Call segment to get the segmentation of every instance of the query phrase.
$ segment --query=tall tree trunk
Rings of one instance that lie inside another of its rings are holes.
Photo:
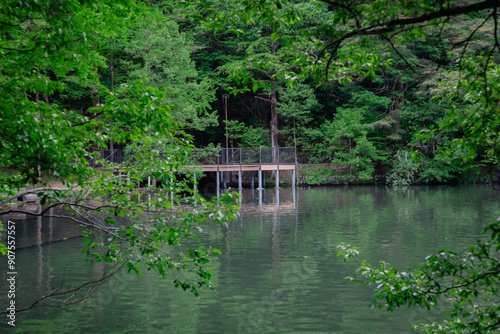
[[[92,87],[91,90],[91,106],[95,108],[96,107],[97,107],[100,101],[98,96],[99,90],[97,87]]]
[[[278,142],[278,112],[277,107],[276,84],[276,80],[272,72],[270,82],[271,80],[271,93],[270,97],[271,105],[271,120],[270,125],[271,143],[273,150],[273,162],[276,163],[278,159],[277,154],[277,148],[279,147]],[[276,42],[273,42],[271,48],[271,54],[274,55],[276,51]]]
[[[271,102],[271,120],[270,124],[271,128],[271,140],[272,146],[273,148],[278,147],[278,113],[277,108],[276,87],[276,83],[274,78],[272,78],[271,81],[271,94],[270,98]]]
[[[110,89],[112,93],[114,90],[114,76],[115,78],[114,71],[114,62],[113,53],[111,53],[110,58]],[[115,162],[114,156],[115,157],[113,150],[114,152],[114,141],[112,137],[110,139],[111,160],[111,162]]]

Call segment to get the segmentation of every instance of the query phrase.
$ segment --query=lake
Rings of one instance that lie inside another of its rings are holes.
[[[392,313],[368,308],[373,293],[371,287],[360,287],[343,278],[356,275],[356,261],[344,263],[336,256],[340,242],[347,242],[357,247],[361,257],[374,264],[383,259],[399,267],[418,264],[427,256],[444,248],[459,252],[479,238],[483,226],[500,216],[500,192],[484,185],[459,185],[454,186],[395,188],[369,186],[320,188],[306,187],[278,189],[268,188],[260,195],[259,191],[243,190],[241,217],[227,226],[206,226],[200,236],[204,244],[220,249],[223,254],[212,259],[214,290],[202,290],[199,298],[173,287],[171,283],[150,272],[138,277],[133,273],[119,272],[84,303],[56,309],[42,307],[19,313],[15,328],[0,325],[0,332],[11,333],[321,333],[414,333],[410,325],[441,319],[444,312],[402,308]],[[62,285],[77,284],[99,276],[104,270],[104,265],[85,263],[81,238],[72,238],[79,233],[70,223],[55,220],[9,217],[16,220],[17,241],[25,247],[16,251],[17,283],[16,303],[20,306],[27,306],[40,296]],[[1,283],[0,305],[3,310],[6,306],[7,284]],[[1,258],[2,282],[7,282],[6,259]],[[59,240],[66,240],[39,245],[42,241]]]

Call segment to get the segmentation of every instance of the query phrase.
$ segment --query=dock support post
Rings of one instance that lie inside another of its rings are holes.
[[[148,181],[147,186],[150,187],[151,185],[151,178],[152,177],[148,176]]]
[[[172,203],[173,204],[174,195],[173,188],[173,178],[170,178],[170,195]]]
[[[254,189],[254,171],[251,171],[251,189]]]
[[[295,180],[295,176],[296,172],[294,168],[292,171],[292,187],[295,187],[296,182]]]
[[[220,174],[218,170],[216,173],[216,186],[217,192],[219,191],[220,187]]]
[[[130,171],[127,171],[126,177],[127,183],[127,187],[130,183]],[[131,200],[130,193],[127,197],[127,200],[129,201]]]
[[[227,176],[227,172],[221,172],[223,173],[223,177],[224,189],[227,189],[227,180],[226,182]]]
[[[241,168],[238,174],[238,184],[240,192],[241,194],[242,186],[242,173]]]
[[[276,170],[275,184],[276,188],[279,188],[279,169]]]
[[[258,189],[262,189],[262,171],[263,170],[259,169],[258,174]]]

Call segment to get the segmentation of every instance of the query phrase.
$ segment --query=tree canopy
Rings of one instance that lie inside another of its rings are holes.
[[[474,166],[498,168],[500,155],[499,81],[498,0],[404,0],[369,0],[269,1],[241,0],[151,1],[143,5],[131,0],[6,1],[0,6],[0,143],[1,214],[18,212],[34,215],[61,215],[83,226],[89,259],[123,264],[138,274],[145,267],[166,276],[174,272],[173,283],[195,293],[200,286],[210,286],[210,271],[206,265],[210,250],[200,247],[183,252],[177,247],[185,237],[194,240],[204,221],[225,222],[236,214],[231,193],[207,202],[194,191],[190,179],[178,176],[193,146],[225,144],[223,118],[225,107],[222,96],[230,91],[228,126],[231,146],[294,145],[302,162],[323,162],[328,165],[312,181],[339,174],[342,182],[360,182],[372,179],[376,168],[388,168],[387,182],[398,185],[471,180],[465,169]],[[491,301],[499,296],[493,287],[497,280],[497,222],[488,226],[491,247],[481,242],[469,252],[475,259],[444,251],[445,255],[430,258],[422,267],[412,269],[414,277],[437,279],[418,290],[414,300],[405,291],[417,280],[401,281],[400,272],[384,264],[380,272],[369,271],[365,263],[365,283],[380,280],[381,272],[395,274],[377,289],[377,299],[388,298],[389,309],[408,302],[431,307],[439,294],[458,299],[455,314],[464,318],[473,314],[459,305],[472,304],[484,292]],[[498,329],[498,310],[489,304],[481,312],[490,316],[448,324],[459,330]],[[13,199],[36,192],[45,208],[38,213],[31,213],[10,204]],[[109,163],[97,152],[118,147],[128,153],[122,163]],[[135,185],[149,178],[161,186],[140,194]],[[63,182],[61,187],[50,186],[42,177],[50,174]],[[450,260],[451,256],[464,260],[464,267]],[[195,277],[181,274],[182,270],[195,272]]]
[[[462,164],[461,168],[486,163],[498,166],[499,150],[498,106],[499,94],[498,79],[500,48],[498,36],[498,1],[396,1],[392,0],[370,1],[323,0],[312,2],[315,9],[306,12],[300,1],[243,1],[216,2],[210,9],[215,13],[204,24],[216,30],[231,29],[240,34],[246,32],[240,26],[265,28],[260,22],[271,22],[268,34],[272,41],[278,44],[280,62],[287,65],[278,73],[274,71],[273,78],[282,78],[288,84],[316,79],[325,90],[345,92],[349,88],[345,105],[337,106],[333,121],[326,123],[323,133],[337,153],[333,157],[355,166],[365,159],[383,160],[383,155],[377,156],[376,148],[382,144],[394,153],[403,139],[418,160],[412,160],[408,151],[399,149],[393,164],[393,174],[389,178],[393,183],[407,185],[413,183],[416,171],[422,167],[421,180],[447,180],[453,172],[452,162]],[[377,269],[360,260],[361,284],[376,285],[373,305],[393,311],[395,307],[405,305],[432,308],[445,300],[452,303],[451,321],[420,326],[425,333],[493,333],[500,329],[498,283],[499,220],[484,228],[489,237],[461,254],[442,249],[436,256],[429,256],[422,265],[399,271],[383,261]],[[245,85],[251,81],[245,68],[233,68],[235,83]],[[347,258],[358,254],[351,245],[342,245],[340,254]],[[247,61],[258,66],[265,59],[248,55]],[[367,110],[352,108],[364,97]],[[376,100],[383,110],[383,115],[377,115]],[[256,92],[262,87],[253,83],[252,90]],[[383,90],[390,103],[381,99]],[[357,169],[358,177],[365,174]]]
[[[109,41],[119,39],[118,33],[134,28],[134,34],[144,33],[144,28],[132,17],[158,18],[159,13],[130,1],[34,1],[22,2],[8,1],[0,6],[0,95],[3,102],[0,106],[0,181],[0,214],[23,213],[32,216],[49,216],[67,219],[68,223],[79,223],[85,236],[84,243],[89,261],[106,262],[111,266],[124,266],[138,274],[143,270],[153,270],[170,279],[177,286],[197,294],[200,287],[210,287],[210,269],[206,264],[210,255],[219,251],[195,244],[199,240],[196,235],[207,221],[224,223],[236,214],[231,193],[209,202],[193,190],[193,180],[181,178],[179,174],[192,146],[190,138],[172,110],[177,107],[186,115],[190,107],[186,104],[173,107],[177,85],[189,85],[187,77],[195,76],[194,68],[190,68],[189,51],[176,29],[176,23],[163,22],[171,36],[161,29],[154,29],[155,36],[150,38],[129,36],[127,47],[120,50],[121,54],[129,52],[141,57],[145,64],[140,70],[131,71],[126,80],[116,80],[116,87],[104,85],[102,70],[108,67]],[[108,148],[111,143],[133,147],[123,162],[109,163],[99,151]],[[30,211],[12,201],[26,194],[37,194],[42,206],[36,213]],[[142,43],[154,42],[162,33],[161,39],[179,44],[169,49],[173,54],[164,55],[159,48],[149,50]],[[138,191],[137,186],[148,177],[161,187],[149,187],[146,193]],[[180,249],[182,240],[192,240],[191,247]],[[175,78],[170,82],[158,79],[157,75]],[[56,178],[59,184],[49,184],[47,176]],[[2,252],[8,252],[12,248],[4,246]],[[173,57],[170,67],[164,62]],[[52,302],[45,299],[37,306]]]

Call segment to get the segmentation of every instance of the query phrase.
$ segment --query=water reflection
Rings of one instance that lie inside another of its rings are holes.
[[[80,237],[82,234],[80,228],[69,219],[54,218],[54,216],[61,216],[67,213],[64,209],[52,209],[48,211],[49,216],[39,216],[16,212],[8,214],[0,215],[0,220],[5,223],[9,220],[16,222],[16,249],[20,249],[33,246],[41,246],[42,244],[66,240],[70,238]],[[38,215],[42,210],[42,207],[38,204],[34,203],[17,204],[13,209],[17,210],[31,212]],[[5,233],[2,237],[2,242],[5,242]]]
[[[475,240],[483,226],[497,215],[500,209],[499,194],[487,187],[463,186],[459,187],[426,187],[395,189],[381,187],[331,188],[274,188],[242,190],[241,217],[226,227],[207,225],[201,237],[203,243],[221,249],[222,255],[211,260],[216,291],[204,291],[199,299],[172,287],[170,283],[149,272],[140,277],[123,272],[119,274],[87,302],[63,310],[39,309],[20,315],[22,321],[13,332],[91,333],[134,332],[159,333],[265,333],[276,332],[373,333],[411,333],[411,324],[437,319],[436,314],[414,309],[402,309],[390,314],[369,310],[365,302],[371,300],[371,289],[354,286],[343,278],[354,274],[355,263],[342,263],[336,257],[336,246],[342,242],[349,242],[357,246],[363,257],[373,263],[383,259],[400,266],[415,264],[429,254],[443,248],[459,251]],[[76,284],[101,275],[105,268],[102,264],[90,264],[83,262],[81,239],[41,245],[46,240],[57,240],[68,227],[66,222],[20,218],[18,225],[23,237],[35,246],[19,250],[19,302],[28,305],[34,298],[64,283]],[[0,306],[5,302],[5,291],[0,289]]]

